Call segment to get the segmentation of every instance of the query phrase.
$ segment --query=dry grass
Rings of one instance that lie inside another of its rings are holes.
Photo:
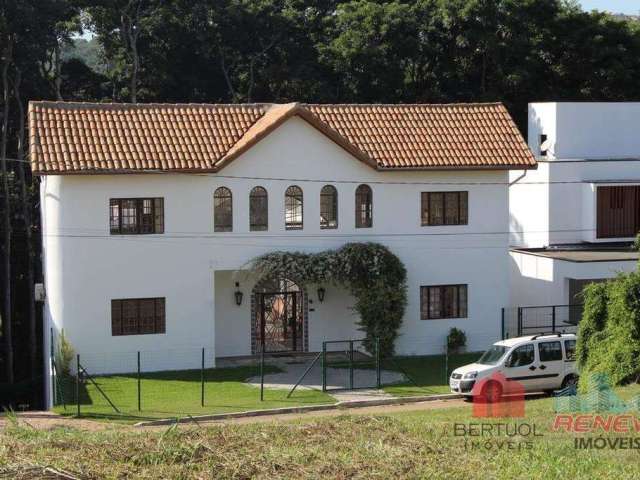
[[[471,417],[470,406],[379,416],[352,415],[320,419],[311,418],[289,423],[232,424],[207,427],[182,426],[159,430],[139,430],[121,426],[109,430],[86,432],[71,428],[58,428],[42,431],[12,422],[0,435],[0,468],[16,474],[15,467],[48,466],[73,473],[77,478],[270,478],[335,478],[339,479],[436,478],[458,479],[493,478],[516,479],[545,478],[640,478],[640,464],[637,450],[574,450],[573,435],[550,431],[553,414],[552,399],[528,401],[526,422],[537,424],[544,435],[533,440],[530,450],[466,451],[463,439],[453,436],[453,423],[479,421]],[[623,390],[627,396],[638,392],[638,386]]]

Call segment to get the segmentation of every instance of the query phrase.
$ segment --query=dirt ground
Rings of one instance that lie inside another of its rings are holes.
[[[215,421],[203,421],[196,423],[200,426],[220,424],[236,424],[277,422],[290,421],[308,418],[328,417],[344,415],[373,415],[458,407],[466,407],[471,408],[469,404],[460,399],[453,400],[442,400],[394,405],[362,407],[358,408],[325,410],[305,413],[282,414],[240,418]],[[71,427],[88,431],[93,431],[113,429],[141,429],[132,426],[105,422],[101,422],[85,419],[77,419],[61,416],[51,412],[41,411],[39,412],[26,412],[16,414],[18,421],[37,429],[49,429],[57,427]],[[0,430],[5,427],[9,421],[5,416],[0,416]],[[168,427],[144,427],[164,429]]]

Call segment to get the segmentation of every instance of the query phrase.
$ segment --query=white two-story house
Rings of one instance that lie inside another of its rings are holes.
[[[395,349],[400,354],[442,353],[449,328],[458,327],[467,333],[469,350],[480,350],[500,336],[500,309],[509,303],[509,171],[535,168],[536,162],[505,108],[499,104],[421,105],[314,105],[292,104],[212,105],[136,105],[35,102],[30,104],[30,156],[34,173],[40,176],[46,300],[44,329],[56,338],[62,329],[90,373],[131,371],[135,352],[145,352],[145,370],[191,368],[200,356],[180,353],[205,348],[207,366],[215,365],[215,358],[253,355],[265,348],[300,352],[319,351],[324,340],[361,338],[349,293],[331,285],[297,284],[287,278],[258,285],[245,266],[255,257],[275,250],[317,252],[354,242],[380,242],[399,257],[408,271],[408,304]]]
[[[619,272],[631,271],[637,267],[638,253],[630,247],[640,228],[640,103],[554,103],[530,103],[528,118],[528,144],[538,163],[537,170],[510,171],[511,273],[511,306],[555,306],[580,305],[583,301],[580,294],[586,284],[611,278]],[[550,326],[551,308],[530,309],[532,326]],[[557,324],[566,320],[577,321],[581,308],[560,307],[555,309]]]

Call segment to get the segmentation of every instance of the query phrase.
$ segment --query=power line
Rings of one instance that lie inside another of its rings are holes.
[[[12,158],[6,157],[4,160],[17,162],[30,164],[31,162],[27,160],[21,159]],[[0,160],[2,160],[1,158]]]
[[[315,238],[319,239],[353,237],[397,237],[462,236],[528,234],[592,232],[596,229],[571,229],[537,230],[493,231],[459,232],[417,232],[367,233],[327,233],[321,232],[310,234],[292,233],[268,233],[248,232],[244,233],[234,232],[214,233],[203,231],[176,231],[154,234],[111,234],[97,235],[92,232],[105,231],[101,229],[87,229],[80,227],[67,227],[68,230],[75,230],[80,233],[57,233],[43,232],[43,236],[77,238],[93,237],[98,238],[130,238],[140,236],[151,238],[228,238],[248,238],[252,239],[263,238],[284,238],[288,239],[299,238]]]
[[[498,186],[543,185],[581,184],[597,182],[601,183],[603,180],[532,181],[524,182],[474,182],[470,181],[464,182],[455,182],[449,181],[445,182],[435,181],[399,181],[377,180],[361,180],[320,179],[300,178],[270,177],[254,176],[228,175],[220,175],[212,173],[174,172],[168,171],[143,170],[129,172],[126,174],[137,174],[183,175],[188,176],[211,178],[216,178],[234,180],[269,181],[310,183],[358,184],[388,185],[409,185],[472,186],[477,185]],[[122,175],[115,172],[113,175]],[[413,171],[406,171],[414,173]]]

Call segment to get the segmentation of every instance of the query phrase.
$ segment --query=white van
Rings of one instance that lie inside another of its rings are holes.
[[[489,399],[497,400],[503,393],[508,393],[510,382],[518,381],[517,385],[523,387],[524,392],[552,391],[576,384],[578,379],[575,361],[576,334],[567,334],[553,333],[507,339],[497,342],[481,356],[477,362],[455,369],[450,376],[450,388],[452,392],[470,396],[482,395]]]

